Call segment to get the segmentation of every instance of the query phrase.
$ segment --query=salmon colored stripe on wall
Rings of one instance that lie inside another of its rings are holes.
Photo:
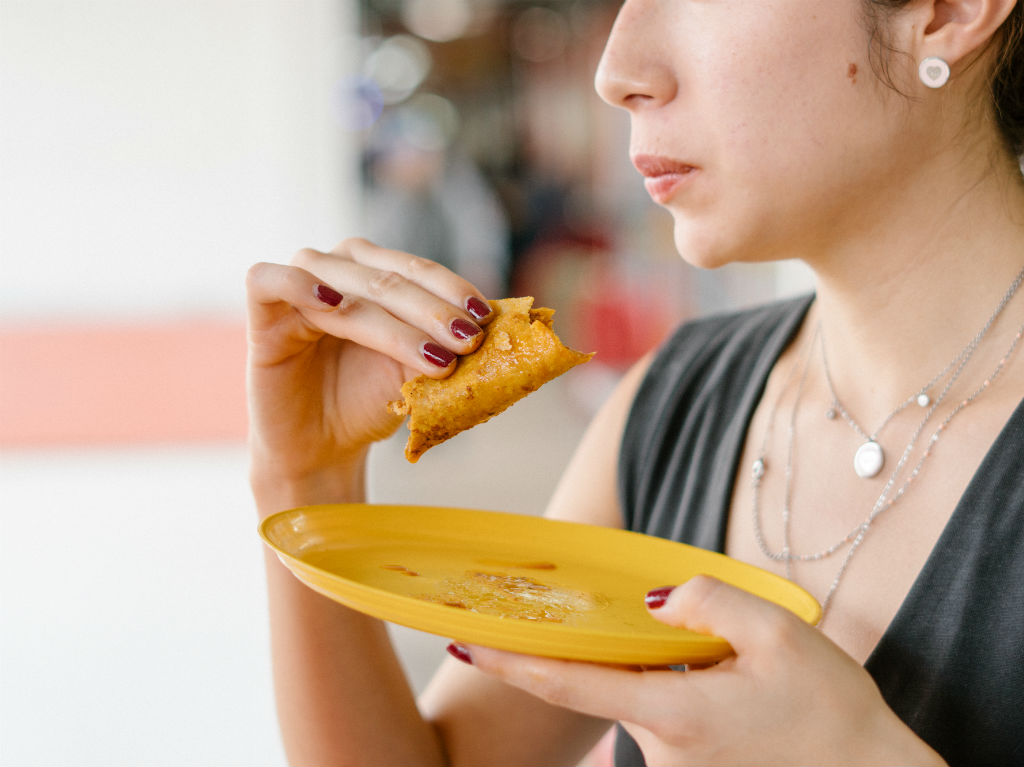
[[[164,324],[0,328],[0,448],[65,445],[239,440],[245,438],[246,418],[244,387],[245,330],[242,322],[191,320]]]

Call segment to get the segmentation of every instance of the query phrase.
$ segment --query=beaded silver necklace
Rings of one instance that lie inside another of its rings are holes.
[[[856,450],[853,461],[854,470],[860,478],[872,478],[878,475],[885,463],[885,453],[878,439],[879,434],[898,414],[915,402],[922,408],[928,408],[932,403],[930,392],[955,366],[968,360],[1012,298],[1024,279],[1024,268],[1017,275],[986,323],[970,342],[937,374],[926,384],[892,410],[875,430],[869,434],[851,415],[843,405],[834,386],[829,366],[823,336],[821,342],[821,353],[825,378],[832,401],[831,405],[826,412],[826,419],[835,420],[837,413],[864,441]]]
[[[773,551],[768,545],[763,532],[760,498],[761,483],[768,469],[766,456],[767,446],[784,392],[788,389],[798,366],[792,368],[771,411],[759,454],[752,467],[752,508],[755,539],[762,554],[773,561],[785,563],[786,578],[793,579],[792,563],[818,561],[834,555],[848,544],[844,558],[822,602],[822,622],[853,557],[876,519],[900,499],[916,479],[934,447],[955,416],[975,401],[1000,374],[1024,335],[1024,325],[1020,325],[1006,353],[1000,359],[993,371],[971,395],[960,402],[937,427],[918,461],[897,491],[892,493],[898,478],[908,461],[929,420],[944,400],[969,361],[971,353],[962,354],[952,376],[930,407],[909,441],[887,482],[865,519],[838,542],[816,552],[793,554],[791,543],[791,521],[793,458],[796,439],[795,422],[814,347],[820,337],[820,326],[816,328],[803,361],[802,370],[788,425],[784,492],[782,512],[783,540],[781,551]],[[1011,292],[1019,285],[1023,270]]]

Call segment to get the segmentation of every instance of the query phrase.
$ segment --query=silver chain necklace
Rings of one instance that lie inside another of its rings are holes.
[[[921,408],[927,408],[933,403],[929,391],[957,365],[968,360],[1012,298],[1024,279],[1024,268],[1017,275],[986,323],[970,342],[937,374],[926,384],[896,407],[873,432],[869,433],[855,420],[841,403],[832,380],[823,336],[821,340],[821,353],[825,378],[832,401],[830,408],[825,413],[829,420],[835,419],[837,412],[864,441],[856,450],[853,461],[854,470],[859,477],[868,479],[878,475],[885,463],[885,453],[878,440],[879,434],[892,419],[915,401]]]
[[[820,325],[816,329],[807,352],[788,423],[785,471],[785,486],[782,510],[783,532],[783,548],[779,551],[773,551],[768,547],[761,524],[760,501],[760,484],[767,470],[765,455],[767,444],[771,434],[783,393],[788,386],[795,369],[791,373],[772,410],[759,457],[754,464],[753,471],[754,531],[761,552],[771,560],[786,562],[786,575],[791,578],[791,562],[796,561],[817,561],[833,555],[845,545],[854,541],[873,521],[876,515],[874,506],[864,520],[837,542],[821,550],[811,553],[793,554],[790,542],[792,498],[793,460],[796,438],[796,418],[809,368],[814,346],[820,335]],[[967,364],[966,358],[960,364],[915,431],[894,471],[883,489],[879,498],[883,503],[932,414],[942,403]],[[900,488],[900,497],[905,488]]]
[[[971,355],[965,355],[942,391],[933,403],[912,436],[895,468],[866,518],[838,542],[820,551],[804,554],[792,554],[791,537],[791,513],[793,461],[795,442],[795,418],[810,365],[813,348],[819,337],[820,327],[816,329],[808,347],[789,422],[785,475],[785,487],[782,513],[783,531],[783,543],[781,551],[773,551],[768,545],[763,532],[760,503],[760,486],[767,471],[766,448],[783,394],[788,388],[798,367],[793,367],[783,386],[771,412],[759,455],[752,467],[753,486],[752,499],[753,527],[757,544],[762,554],[773,561],[785,563],[786,577],[792,580],[792,562],[797,561],[806,562],[822,560],[836,553],[849,543],[846,553],[822,603],[822,622],[855,553],[859,548],[876,519],[899,500],[917,478],[925,462],[930,456],[935,445],[955,416],[975,401],[998,377],[1024,335],[1024,325],[1021,325],[1006,352],[999,361],[993,371],[971,395],[960,402],[946,417],[931,436],[924,451],[906,479],[894,494],[890,494],[932,415],[941,404],[966,366]]]

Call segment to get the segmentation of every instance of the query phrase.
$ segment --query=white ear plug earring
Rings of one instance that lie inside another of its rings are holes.
[[[948,63],[939,57],[927,57],[920,62],[919,69],[919,76],[923,84],[930,88],[940,88],[948,82],[950,75],[950,68]]]

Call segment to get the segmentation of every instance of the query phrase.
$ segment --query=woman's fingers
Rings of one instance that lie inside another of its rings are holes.
[[[464,328],[479,328],[479,322],[489,319],[491,310],[472,285],[441,265],[410,254],[380,248],[363,240],[346,241],[328,254],[306,248],[295,255],[293,263],[319,276],[345,294],[358,295],[378,304],[410,324],[424,324],[422,328],[439,341],[449,335],[458,343],[469,341],[461,330],[452,330],[453,321]],[[487,313],[481,317],[481,306]]]
[[[725,638],[739,654],[753,652],[766,647],[777,649],[808,628],[797,616],[784,608],[741,589],[709,576],[700,575],[673,589],[658,589],[648,595],[647,603],[653,617],[668,625]]]
[[[437,344],[458,354],[465,354],[474,350],[482,339],[482,332],[476,316],[461,305],[467,305],[478,310],[483,305],[489,317],[490,307],[478,297],[470,284],[440,265],[405,253],[378,248],[359,239],[354,247],[344,244],[335,252],[324,253],[310,249],[301,250],[293,259],[293,264],[313,274],[345,296],[356,297],[381,307],[399,319],[424,331]]]
[[[463,655],[451,652],[458,658],[553,705],[565,707],[600,719],[622,722],[635,738],[657,738],[663,741],[692,742],[713,736],[715,708],[709,701],[709,676],[730,672],[717,669],[691,673],[662,668],[652,669],[605,665],[527,656],[475,646],[460,646]]]
[[[553,705],[564,707],[589,715],[614,721],[632,721],[646,706],[652,692],[644,681],[645,672],[639,669],[594,664],[525,655],[475,646],[457,645],[465,655],[461,657],[450,650],[452,654],[480,669]]]
[[[486,300],[472,284],[447,268],[430,260],[404,252],[379,247],[362,238],[353,238],[344,241],[331,250],[331,254],[344,258],[351,258],[354,262],[380,272],[390,272],[423,288],[466,313],[467,317],[478,322],[485,322],[491,318],[491,309]],[[384,277],[385,283],[392,278]]]
[[[648,670],[622,668],[525,656],[472,646],[468,651],[473,663],[481,669],[552,703],[565,706],[596,716],[629,722],[660,732],[666,715],[685,721],[701,722],[705,689],[711,678],[732,672],[735,658],[728,659],[717,668],[708,668],[691,674],[662,669]],[[729,641],[740,656],[751,660],[766,653],[776,654],[789,651],[810,628],[787,610],[711,577],[699,576],[648,601],[652,616],[669,625],[723,637]],[[672,706],[666,709],[665,700],[673,700]],[[661,701],[653,709],[649,701]]]
[[[295,309],[301,318],[302,328],[292,328],[292,333],[307,340],[324,333],[351,341],[384,354],[409,367],[431,377],[440,378],[449,373],[458,355],[450,347],[472,347],[475,341],[453,337],[441,343],[421,328],[410,325],[375,303],[359,296],[346,294],[317,275],[300,268],[262,262],[251,268],[247,280],[252,331],[257,332],[275,327]]]
[[[325,311],[336,308],[344,296],[306,271],[266,262],[253,265],[249,270],[246,280],[247,298],[251,309],[259,311],[261,307],[268,307],[281,302],[300,308]]]

